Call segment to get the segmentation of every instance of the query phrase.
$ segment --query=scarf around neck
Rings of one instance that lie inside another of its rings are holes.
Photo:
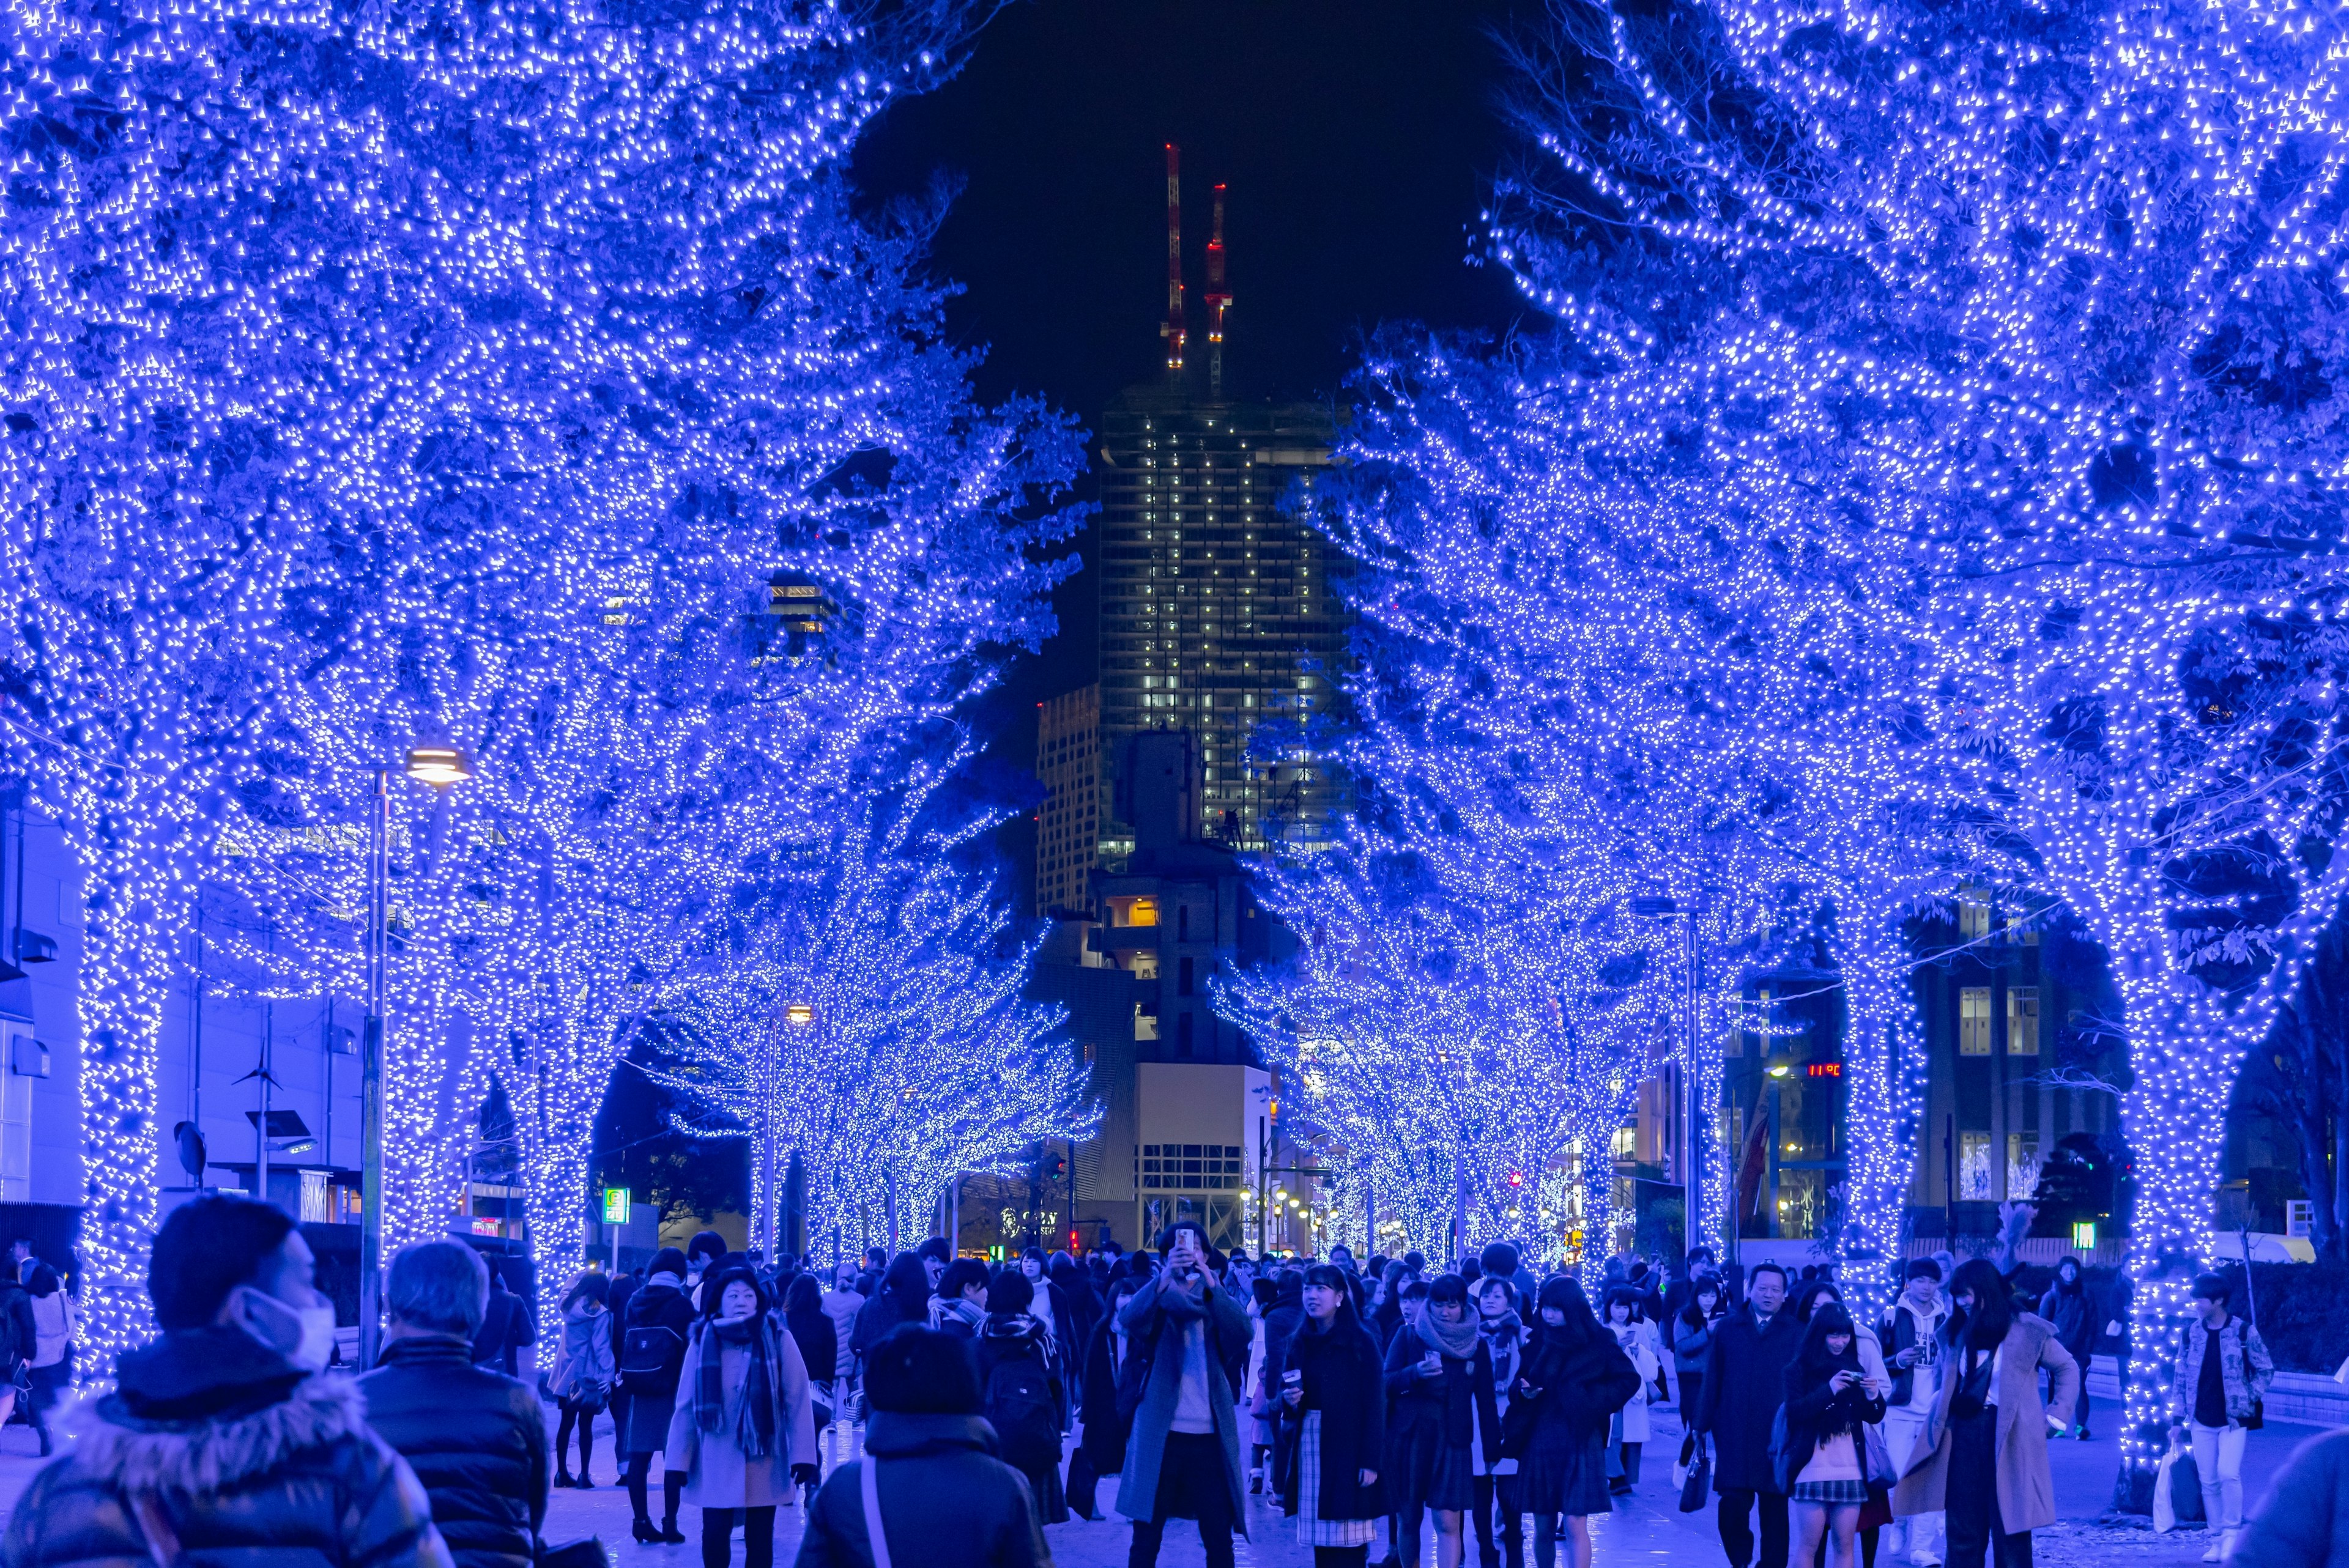
[[[1424,1340],[1448,1357],[1460,1359],[1472,1359],[1480,1337],[1480,1321],[1475,1315],[1464,1313],[1457,1322],[1447,1322],[1431,1309],[1422,1312],[1417,1330]]]
[[[741,1321],[709,1320],[696,1377],[694,1405],[698,1428],[706,1434],[719,1435],[727,1431],[725,1415],[727,1400],[723,1346],[743,1346],[749,1352],[744,1363],[740,1403],[731,1437],[746,1458],[762,1458],[771,1450],[776,1433],[773,1364],[779,1359],[771,1343],[776,1330],[764,1311]]]

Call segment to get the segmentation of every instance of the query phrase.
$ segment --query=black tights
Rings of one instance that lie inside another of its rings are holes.
[[[731,1536],[738,1515],[743,1522],[746,1568],[773,1568],[776,1506],[770,1506],[738,1509],[706,1508],[702,1510],[701,1557],[704,1568],[727,1568],[730,1559]]]
[[[643,1452],[629,1455],[625,1479],[636,1521],[647,1520],[647,1484],[653,1453]],[[686,1477],[686,1472],[665,1469],[663,1480],[664,1503],[663,1519],[665,1524],[673,1524],[678,1513]]]
[[[1363,1568],[1368,1560],[1369,1546],[1363,1545],[1351,1547],[1337,1546],[1318,1546],[1314,1548],[1314,1568]]]
[[[575,1409],[567,1403],[562,1405],[554,1447],[557,1473],[567,1473],[569,1441],[575,1424],[577,1429],[579,1461],[577,1474],[582,1480],[588,1477],[592,1458],[594,1420],[597,1412],[593,1409]]]
[[[1487,1561],[1496,1556],[1494,1523],[1498,1478],[1485,1474],[1473,1478],[1475,1531],[1481,1556]],[[1522,1513],[1502,1510],[1499,1548],[1513,1567],[1523,1563]]]

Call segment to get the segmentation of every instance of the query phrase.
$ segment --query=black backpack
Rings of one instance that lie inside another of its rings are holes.
[[[673,1395],[682,1365],[685,1339],[674,1329],[660,1323],[631,1325],[624,1335],[618,1358],[617,1381],[622,1391],[633,1397],[659,1398]]]
[[[1042,1465],[1057,1465],[1061,1451],[1061,1428],[1058,1403],[1047,1369],[1033,1357],[1020,1356],[999,1361],[989,1373],[985,1395],[984,1414],[996,1431],[1004,1460],[1019,1470]]]

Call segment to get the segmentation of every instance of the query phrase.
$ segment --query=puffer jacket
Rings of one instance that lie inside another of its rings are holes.
[[[373,1427],[411,1466],[429,1496],[432,1514],[459,1568],[532,1568],[549,1496],[549,1454],[543,1418],[537,1395],[521,1381],[472,1364],[470,1341],[456,1336],[394,1339],[384,1347],[377,1368],[357,1380]]]
[[[2272,1382],[2275,1370],[2271,1356],[2255,1329],[2241,1317],[2231,1315],[2219,1333],[2226,1409],[2230,1421],[2248,1418],[2255,1401],[2261,1400]],[[2209,1333],[2199,1320],[2189,1320],[2182,1331],[2176,1362],[2171,1398],[2176,1418],[2182,1421],[2193,1417]]]
[[[12,1511],[2,1554],[10,1568],[153,1568],[149,1537],[133,1513],[132,1495],[150,1498],[187,1563],[235,1562],[242,1568],[453,1568],[422,1487],[405,1461],[368,1426],[363,1397],[347,1377],[307,1374],[237,1328],[209,1326],[174,1331],[119,1358],[117,1391],[70,1417],[78,1442],[36,1475]]]
[[[809,1511],[796,1568],[869,1568],[874,1563],[863,1507],[861,1466],[876,1462],[875,1491],[892,1563],[930,1568],[1050,1568],[1052,1562],[1027,1484],[1019,1471],[998,1459],[992,1429],[976,1415],[914,1414],[876,1409],[868,1418],[864,1458],[841,1464],[824,1482]]]

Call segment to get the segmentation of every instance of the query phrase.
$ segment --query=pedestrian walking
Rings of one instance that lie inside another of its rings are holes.
[[[717,1232],[706,1229],[697,1233],[689,1239],[684,1251],[686,1264],[686,1292],[698,1314],[704,1306],[703,1285],[710,1270],[726,1257],[730,1249],[723,1235]]]
[[[1034,1276],[1008,1269],[999,1272],[988,1288],[988,1313],[974,1345],[984,1415],[997,1433],[999,1457],[1027,1479],[1040,1522],[1047,1526],[1066,1522],[1069,1513],[1060,1477],[1062,1424],[1061,1413],[1066,1399],[1050,1336],[1031,1309],[1037,1305]]]
[[[1730,1568],[1745,1568],[1755,1562],[1756,1537],[1751,1520],[1759,1515],[1759,1568],[1786,1568],[1789,1542],[1786,1499],[1779,1489],[1771,1460],[1771,1437],[1784,1398],[1785,1370],[1798,1348],[1804,1328],[1785,1307],[1788,1279],[1781,1265],[1766,1262],[1755,1265],[1746,1281],[1745,1305],[1718,1321],[1703,1374],[1695,1429],[1711,1438],[1718,1532]]]
[[[1317,1264],[1306,1270],[1300,1295],[1302,1323],[1283,1344],[1280,1359],[1268,1363],[1268,1382],[1277,1392],[1284,1434],[1276,1483],[1284,1513],[1296,1520],[1299,1542],[1313,1548],[1315,1568],[1362,1568],[1387,1503],[1377,1466],[1383,1449],[1385,1407],[1383,1365],[1376,1341],[1359,1321],[1347,1273],[1334,1264]]]
[[[832,1423],[835,1408],[838,1346],[835,1322],[823,1308],[823,1293],[813,1274],[795,1274],[783,1292],[785,1326],[796,1344],[810,1378],[812,1418],[819,1431]]]
[[[821,1305],[833,1325],[837,1349],[833,1376],[840,1408],[844,1408],[853,1393],[855,1362],[851,1342],[856,1318],[867,1297],[856,1288],[857,1271],[853,1262],[843,1262],[834,1268],[833,1288],[825,1293]]]
[[[27,1413],[36,1434],[42,1458],[52,1454],[54,1444],[47,1418],[72,1385],[78,1318],[75,1302],[50,1264],[36,1260],[28,1265],[26,1289],[36,1330],[36,1348],[28,1367]]]
[[[1692,1463],[1697,1441],[1693,1417],[1702,1394],[1704,1364],[1710,1351],[1715,1324],[1723,1313],[1723,1296],[1719,1278],[1707,1274],[1694,1280],[1665,1326],[1671,1337],[1679,1413],[1685,1432],[1676,1465],[1676,1476]]]
[[[394,1254],[385,1278],[388,1322],[378,1364],[357,1380],[372,1426],[409,1464],[429,1497],[432,1515],[458,1568],[533,1568],[549,1492],[549,1455],[542,1407],[537,1394],[519,1380],[472,1362],[475,1336],[490,1299],[490,1275],[480,1254],[460,1241],[439,1240],[409,1244]]]
[[[526,1351],[534,1360],[535,1328],[527,1302],[510,1289],[501,1260],[483,1260],[489,1271],[491,1295],[471,1353],[474,1364],[527,1381],[534,1381],[534,1367],[523,1364]]]
[[[1506,1435],[1509,1406],[1523,1363],[1527,1330],[1517,1310],[1513,1274],[1495,1271],[1480,1278],[1474,1291],[1479,1330],[1493,1368],[1493,1385],[1500,1430]],[[1523,1568],[1522,1516],[1506,1503],[1503,1484],[1516,1470],[1516,1460],[1505,1455],[1489,1460],[1481,1446],[1471,1451],[1475,1464],[1473,1516],[1482,1568],[1498,1568],[1506,1557],[1507,1568]],[[1497,1542],[1495,1514],[1499,1511]]]
[[[2253,1326],[2230,1312],[2231,1287],[2225,1276],[2205,1274],[2193,1281],[2189,1318],[2181,1333],[2170,1378],[2173,1431],[2183,1439],[2190,1436],[2210,1538],[2203,1561],[2221,1562],[2232,1547],[2242,1520],[2241,1468],[2250,1419],[2274,1378],[2273,1360]]]
[[[1945,1509],[1948,1568],[1981,1568],[1993,1547],[2001,1568],[2030,1568],[2031,1532],[2054,1522],[2055,1513],[2047,1448],[2049,1405],[2039,1397],[2039,1370],[2054,1372],[2052,1405],[2069,1410],[2081,1370],[2043,1318],[2013,1311],[2003,1278],[1991,1261],[1976,1258],[1957,1266],[1949,1289],[1955,1313],[1944,1332],[1940,1386],[1924,1439],[1930,1449],[1898,1483],[1891,1501],[1895,1517]]]
[[[1640,1375],[1613,1336],[1600,1326],[1578,1281],[1558,1275],[1541,1284],[1537,1315],[1509,1408],[1502,1452],[1518,1467],[1502,1484],[1502,1506],[1532,1519],[1534,1556],[1537,1568],[1555,1568],[1562,1518],[1572,1568],[1591,1568],[1592,1544],[1588,1517],[1611,1511],[1605,1449],[1614,1413],[1642,1391]]]
[[[1257,1398],[1253,1407],[1261,1418],[1255,1435],[1263,1451],[1251,1451],[1251,1493],[1260,1491],[1268,1476],[1278,1475],[1280,1432],[1277,1382],[1265,1382],[1264,1368],[1285,1364],[1288,1344],[1303,1326],[1305,1316],[1301,1295],[1303,1275],[1294,1268],[1284,1268],[1268,1280],[1258,1280],[1256,1288],[1259,1295],[1269,1294],[1269,1303],[1261,1307],[1260,1356],[1257,1359]]]
[[[911,1253],[902,1253],[889,1264],[879,1290],[859,1309],[852,1336],[852,1349],[861,1357],[889,1332],[901,1324],[928,1325],[933,1284],[923,1260]]]
[[[2101,1325],[2098,1305],[2088,1286],[2081,1259],[2066,1255],[2057,1265],[2056,1279],[2038,1299],[2038,1315],[2051,1324],[2059,1341],[2083,1370],[2074,1410],[2058,1412],[2084,1440],[2087,1436],[2089,1400],[2085,1375]]]
[[[1463,1556],[1464,1516],[1475,1501],[1475,1451],[1484,1449],[1488,1464],[1501,1458],[1502,1432],[1493,1390],[1493,1367],[1476,1319],[1467,1311],[1465,1283],[1454,1274],[1432,1281],[1418,1325],[1398,1334],[1384,1360],[1389,1417],[1385,1464],[1388,1497],[1399,1524],[1398,1556],[1406,1568],[1419,1568],[1423,1522],[1432,1514],[1437,1533],[1437,1568],[1456,1568]]]
[[[928,1303],[929,1325],[967,1343],[975,1342],[987,1319],[990,1281],[993,1273],[984,1262],[974,1258],[958,1258],[942,1274],[937,1291]]]
[[[1657,1379],[1661,1365],[1661,1348],[1655,1324],[1644,1316],[1651,1294],[1634,1282],[1612,1286],[1606,1295],[1606,1326],[1615,1336],[1642,1377],[1643,1390],[1617,1414],[1610,1431],[1610,1490],[1617,1495],[1627,1495],[1636,1489],[1644,1445],[1651,1435],[1648,1389]]]
[[[666,1443],[664,1470],[687,1475],[683,1500],[702,1510],[701,1559],[704,1568],[727,1568],[734,1527],[743,1529],[746,1568],[771,1568],[776,1510],[792,1502],[796,1486],[820,1479],[809,1380],[797,1344],[784,1329],[752,1267],[739,1262],[719,1264],[704,1273],[701,1312],[695,1322]]]
[[[33,1311],[31,1297],[13,1266],[0,1270],[0,1426],[4,1426],[20,1404],[30,1404],[30,1368],[38,1348],[38,1326]]]
[[[1857,1568],[1857,1525],[1868,1491],[1862,1427],[1880,1423],[1887,1405],[1862,1368],[1856,1325],[1839,1301],[1816,1305],[1795,1358],[1786,1370],[1781,1442],[1773,1454],[1778,1488],[1790,1501],[1794,1568],[1826,1568],[1824,1553],[1830,1542],[1841,1568]]]
[[[1130,1340],[1118,1316],[1140,1286],[1129,1277],[1112,1280],[1109,1304],[1088,1347],[1081,1386],[1081,1439],[1071,1459],[1065,1494],[1071,1512],[1089,1521],[1101,1520],[1096,1490],[1101,1478],[1118,1476],[1123,1466],[1132,1410],[1140,1399],[1142,1364],[1130,1355]]]
[[[651,1460],[663,1452],[672,1420],[685,1357],[697,1318],[685,1287],[686,1261],[680,1250],[665,1246],[652,1259],[645,1284],[631,1295],[620,1330],[617,1387],[626,1402],[627,1465],[624,1477],[632,1507],[632,1536],[637,1542],[683,1544],[687,1539],[676,1525],[686,1478],[682,1471],[664,1465],[663,1513],[657,1528],[649,1520],[647,1491]]]
[[[995,1438],[979,1414],[980,1394],[972,1356],[962,1343],[925,1326],[904,1326],[876,1343],[864,1359],[864,1390],[870,1405],[864,1455],[837,1468],[821,1488],[810,1513],[795,1568],[878,1568],[884,1561],[899,1568],[1052,1568],[1026,1480],[994,1454]],[[878,1520],[884,1552],[875,1553],[867,1522]]]
[[[1924,1436],[1936,1404],[1939,1387],[1940,1336],[1951,1314],[1941,1294],[1941,1267],[1930,1258],[1919,1258],[1907,1264],[1903,1291],[1878,1331],[1893,1380],[1882,1427],[1888,1456],[1897,1474],[1905,1474],[1920,1450],[1930,1451]],[[1941,1568],[1944,1515],[1936,1510],[1893,1519],[1885,1545],[1896,1562],[1904,1558],[1915,1568]]]
[[[408,1465],[368,1423],[365,1398],[351,1378],[318,1377],[333,1351],[334,1306],[312,1286],[316,1262],[293,1219],[273,1205],[240,1197],[206,1194],[172,1210],[150,1247],[147,1283],[160,1336],[118,1357],[115,1392],[91,1408],[89,1424],[72,1449],[38,1472],[13,1506],[0,1555],[13,1568],[65,1568],[91,1563],[318,1562],[382,1568],[454,1568],[422,1487]]]
[[[1139,1287],[1122,1315],[1134,1356],[1145,1359],[1146,1377],[1129,1435],[1117,1502],[1118,1511],[1133,1522],[1128,1568],[1153,1568],[1169,1520],[1195,1520],[1210,1568],[1230,1568],[1236,1559],[1231,1535],[1245,1521],[1235,1391],[1244,1373],[1250,1337],[1243,1307],[1213,1276],[1206,1232],[1195,1222],[1182,1221],[1160,1237],[1166,1268]]]
[[[592,1271],[580,1275],[562,1303],[562,1337],[549,1383],[560,1412],[555,1444],[555,1486],[593,1489],[591,1471],[595,1419],[610,1406],[616,1369],[613,1316],[608,1307],[610,1283],[605,1275]],[[570,1440],[575,1428],[578,1440],[578,1470],[575,1478],[568,1469]]]

